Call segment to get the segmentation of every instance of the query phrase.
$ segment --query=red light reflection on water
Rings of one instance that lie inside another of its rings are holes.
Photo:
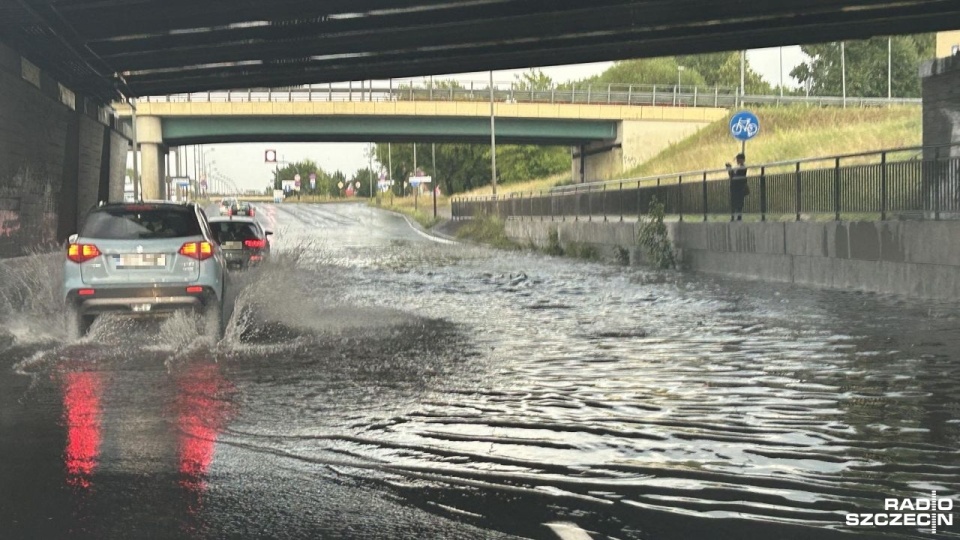
[[[176,403],[177,414],[180,485],[189,491],[199,496],[206,488],[206,476],[214,457],[216,440],[220,432],[233,416],[234,408],[226,395],[233,391],[233,386],[221,376],[218,364],[197,364],[190,367],[177,378],[178,393]]]
[[[64,410],[63,417],[67,431],[67,440],[64,457],[67,474],[67,485],[86,489],[90,487],[93,473],[98,463],[101,441],[101,409],[102,383],[101,374],[97,372],[69,372],[62,376]]]

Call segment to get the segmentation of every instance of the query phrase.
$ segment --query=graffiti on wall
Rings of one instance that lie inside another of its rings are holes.
[[[56,242],[57,228],[57,205],[59,190],[55,188],[59,183],[41,171],[25,167],[19,169],[12,177],[0,178],[0,256],[13,256],[22,255],[37,245],[49,245]]]

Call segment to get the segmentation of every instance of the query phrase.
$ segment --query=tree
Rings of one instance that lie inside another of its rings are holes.
[[[739,88],[740,84],[741,64],[741,53],[737,51],[729,51],[725,52],[712,53],[677,57],[677,61],[682,65],[699,73],[707,86],[717,86],[733,88]],[[770,92],[771,87],[757,72],[752,69],[748,60],[746,60],[744,77],[745,93],[752,94],[764,94]]]
[[[551,89],[555,82],[541,70],[537,69],[531,69],[520,75],[514,75],[516,81],[514,86],[517,90],[526,91],[542,91]]]
[[[282,189],[282,180],[295,180],[296,175],[300,175],[301,185],[301,192],[309,192],[309,175],[313,173],[317,174],[317,180],[319,185],[322,176],[326,174],[318,164],[312,160],[307,159],[294,163],[288,163],[284,167],[274,170],[274,189]]]
[[[345,174],[339,170],[330,175],[329,182],[326,184],[327,188],[327,194],[332,197],[339,197],[343,195],[343,191],[338,185],[342,183],[345,189],[347,180]]]
[[[846,90],[848,96],[865,97],[886,97],[888,90],[888,38],[879,37],[866,40],[844,42],[846,73]],[[933,33],[908,36],[897,36],[889,39],[892,70],[892,96],[897,97],[920,97],[920,83],[919,70],[921,62],[933,55],[934,39]],[[794,68],[789,74],[805,85],[809,84],[811,94],[840,96],[843,91],[843,74],[840,42],[801,46],[802,51],[811,58],[807,62]]]
[[[727,52],[671,57],[664,57],[619,61],[598,76],[583,80],[576,84],[614,84],[661,85],[667,89],[672,89],[679,81],[682,86],[723,86],[733,88],[740,88],[740,54],[737,50]],[[771,87],[747,62],[745,74],[745,92],[755,94],[770,93]],[[681,65],[684,69],[680,72]]]
[[[449,194],[458,193],[489,185],[491,160],[489,145],[474,144],[436,144],[436,170],[434,170],[430,144],[418,143],[417,148],[417,158],[415,167],[412,144],[392,144],[392,177],[395,182],[395,193],[402,194],[403,184],[418,168],[434,178],[435,185],[439,185],[443,193]],[[570,170],[571,156],[565,147],[544,147],[532,145],[499,145],[497,149],[499,177],[505,183],[528,180],[548,176]],[[374,152],[378,161],[385,164],[389,162],[385,145],[379,144]]]

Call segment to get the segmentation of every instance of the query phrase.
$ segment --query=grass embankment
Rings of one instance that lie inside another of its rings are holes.
[[[803,106],[758,108],[754,111],[761,122],[761,134],[747,144],[746,151],[749,165],[815,157],[874,151],[884,149],[921,145],[922,137],[922,111],[920,107],[858,108],[814,108]],[[651,159],[637,167],[622,173],[618,178],[633,178],[690,171],[720,168],[740,151],[740,144],[730,136],[728,126],[729,117],[713,123],[691,136],[667,148]],[[413,197],[392,197],[388,195],[381,198],[381,207],[408,214],[428,229],[437,223],[432,214],[432,200],[428,194],[421,197],[416,211]],[[569,184],[571,179],[567,172],[552,177],[498,185],[498,196],[503,197],[518,193],[526,194],[545,192],[558,185]],[[490,185],[455,195],[455,197],[488,197],[493,193]],[[469,233],[471,239],[493,235],[494,224],[488,223]],[[450,212],[448,196],[439,196],[438,201],[438,216],[448,217]],[[822,162],[824,167],[833,166],[832,162]],[[811,162],[806,168],[822,166]],[[852,164],[857,160],[845,160],[843,164]],[[901,159],[906,156],[890,156],[890,159]]]
[[[922,111],[920,107],[906,106],[883,108],[815,108],[804,106],[762,107],[754,111],[761,123],[761,133],[746,145],[747,165],[786,161],[821,156],[848,154],[919,145],[922,139]],[[691,171],[722,168],[724,163],[733,161],[733,156],[740,151],[740,144],[729,135],[729,116],[707,126],[695,134],[666,148],[653,158],[634,168],[623,172],[616,179],[634,178]],[[551,177],[498,186],[498,195],[538,193],[571,182],[570,174],[565,173]],[[489,185],[457,196],[490,196],[493,192]],[[852,164],[857,160],[845,160],[844,164]],[[890,156],[890,159],[899,159],[903,156]]]
[[[868,152],[885,149],[920,145],[922,138],[922,111],[920,107],[860,108],[809,108],[805,106],[775,108],[759,108],[755,110],[761,125],[761,133],[746,145],[747,165],[802,159],[811,157]],[[729,135],[728,118],[713,123],[691,136],[669,147],[650,160],[624,173],[622,178],[633,178],[663,174],[721,168],[740,151],[740,144]]]

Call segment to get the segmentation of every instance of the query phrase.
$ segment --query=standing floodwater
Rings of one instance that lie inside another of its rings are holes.
[[[226,337],[217,345],[198,335],[187,315],[159,322],[104,319],[81,342],[65,342],[56,301],[57,253],[0,262],[0,521],[0,537],[23,538],[557,538],[557,531],[580,529],[593,538],[640,539],[732,538],[935,537],[925,526],[851,527],[846,515],[883,512],[885,498],[960,498],[960,306],[647,271],[431,240],[398,216],[358,205],[266,205],[257,214],[275,232],[273,264],[238,277]],[[937,537],[960,537],[959,524],[937,528]]]

